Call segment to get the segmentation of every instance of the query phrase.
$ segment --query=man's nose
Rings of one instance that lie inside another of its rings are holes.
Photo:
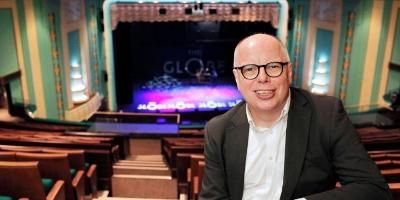
[[[259,70],[260,70],[259,73],[258,78],[257,76],[258,81],[263,82],[269,82],[271,77],[268,76],[266,72],[265,67],[260,67]]]

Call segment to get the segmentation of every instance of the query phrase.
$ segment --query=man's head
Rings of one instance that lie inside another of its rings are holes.
[[[277,64],[273,62],[279,62],[283,63],[290,62],[287,51],[283,44],[276,38],[272,36],[264,34],[255,34],[243,39],[237,46],[234,53],[234,67],[233,71],[238,88],[244,98],[248,104],[251,111],[260,113],[263,112],[280,112],[283,108],[286,102],[289,93],[289,89],[292,79],[291,63],[284,64]],[[261,65],[264,67],[259,67],[258,76],[256,67],[251,69],[244,68],[239,68],[250,64]],[[243,77],[242,72],[246,72],[252,76]],[[282,72],[280,75],[280,65],[282,66]],[[276,77],[271,77],[267,75],[266,70],[270,76],[278,76]],[[269,63],[272,63],[267,66],[264,66]]]

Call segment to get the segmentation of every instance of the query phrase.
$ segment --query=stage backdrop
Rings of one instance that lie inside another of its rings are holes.
[[[134,22],[132,23],[120,23],[114,32],[114,46],[117,98],[119,110],[134,112],[189,112],[224,111],[240,102],[242,98],[236,87],[232,71],[233,63],[233,53],[235,45],[244,37],[255,32],[267,32],[274,35],[277,31],[268,23],[260,22],[245,23],[241,22]]]

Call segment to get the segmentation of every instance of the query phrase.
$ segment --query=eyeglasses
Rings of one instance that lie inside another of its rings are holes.
[[[283,67],[288,64],[290,63],[288,62],[273,62],[263,65],[249,64],[239,67],[234,67],[234,69],[239,70],[240,70],[244,78],[248,79],[249,80],[255,79],[259,74],[261,66],[262,67],[264,67],[265,73],[270,77],[278,77],[282,74],[283,70]]]

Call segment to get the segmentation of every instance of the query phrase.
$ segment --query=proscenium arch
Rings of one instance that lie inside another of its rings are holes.
[[[108,79],[107,85],[108,95],[108,107],[110,111],[116,111],[117,107],[116,102],[115,80],[114,67],[113,43],[112,38],[112,26],[111,11],[112,5],[120,3],[128,4],[131,3],[152,3],[155,1],[147,0],[106,0],[103,5],[104,23],[105,50],[106,68]],[[285,45],[287,40],[288,14],[288,4],[286,0],[257,0],[257,4],[263,4],[276,3],[280,5],[279,14],[279,22],[277,32],[277,36]],[[196,0],[185,0],[185,4],[208,3],[240,3],[240,1],[228,0],[217,0],[219,1],[211,0]],[[181,2],[170,0],[158,0],[157,3],[181,3]]]

